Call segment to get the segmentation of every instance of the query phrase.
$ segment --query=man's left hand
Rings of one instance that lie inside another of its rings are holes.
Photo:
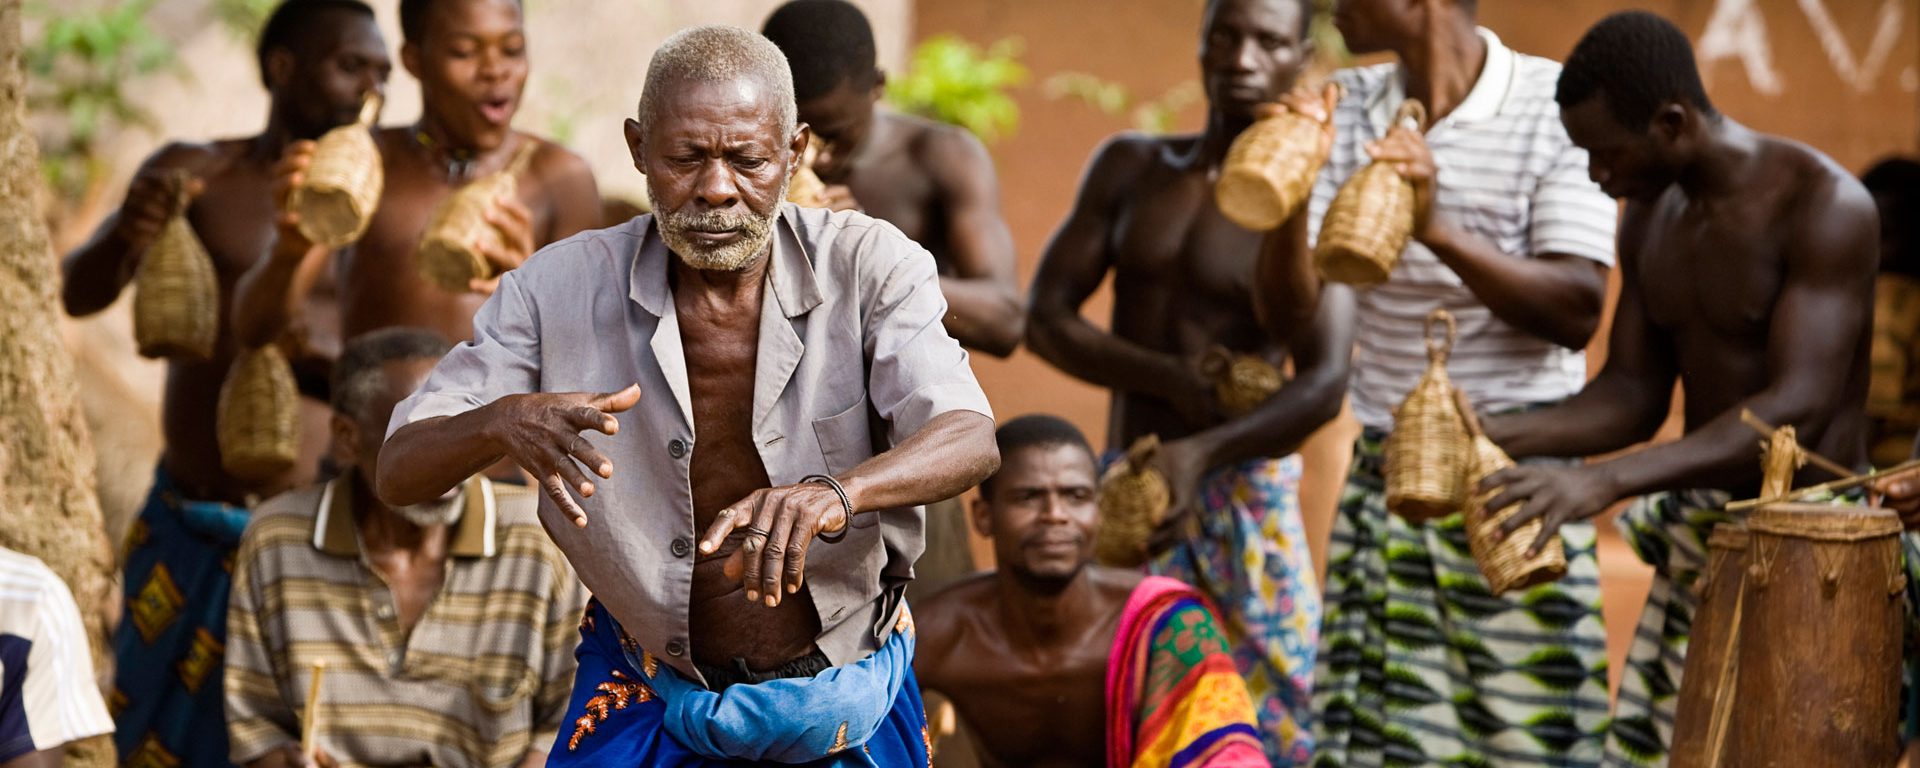
[[[493,267],[493,276],[470,281],[469,288],[476,293],[489,296],[494,293],[503,274],[519,267],[531,256],[535,249],[531,212],[514,195],[504,195],[484,212],[485,219],[500,235],[498,246],[484,241],[476,244],[479,254]]]
[[[1528,558],[1537,555],[1566,523],[1588,519],[1601,513],[1619,497],[1606,469],[1593,466],[1530,466],[1522,465],[1501,470],[1486,478],[1474,492],[1478,493],[1499,490],[1485,505],[1487,510],[1502,510],[1517,503],[1523,503],[1522,508],[1502,525],[1497,535],[1503,540],[1534,519],[1543,520],[1543,526],[1527,553]]]
[[[797,593],[803,583],[805,560],[810,543],[820,534],[844,531],[849,521],[839,495],[824,483],[803,483],[758,491],[719,512],[698,547],[702,554],[714,554],[735,530],[746,533],[740,547],[729,556],[723,568],[727,575],[739,574],[749,601],[762,602],[770,608],[778,605],[784,594]]]
[[[1903,472],[1875,481],[1872,485],[1872,492],[1884,495],[1879,505],[1895,511],[1900,517],[1906,530],[1920,529],[1920,473]]]
[[[1412,184],[1415,194],[1415,239],[1423,243],[1429,241],[1434,230],[1432,211],[1436,188],[1437,168],[1429,147],[1420,130],[1397,124],[1383,139],[1368,144],[1366,148],[1373,162],[1390,163],[1400,175]]]
[[[1150,465],[1167,481],[1170,492],[1170,502],[1168,510],[1149,539],[1149,552],[1156,555],[1167,550],[1187,536],[1187,527],[1197,516],[1201,484],[1207,471],[1205,446],[1196,443],[1193,437],[1163,443]]]

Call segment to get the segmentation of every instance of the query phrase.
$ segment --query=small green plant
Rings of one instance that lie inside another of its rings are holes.
[[[1173,122],[1180,112],[1204,99],[1204,90],[1198,81],[1191,80],[1180,83],[1153,100],[1139,100],[1125,85],[1082,72],[1063,72],[1048,78],[1042,85],[1043,94],[1052,99],[1076,99],[1109,116],[1129,115],[1134,129],[1151,134],[1164,134],[1173,130]]]
[[[1018,61],[1022,43],[1016,38],[1005,38],[982,50],[957,36],[941,35],[927,39],[916,48],[906,72],[888,79],[887,100],[899,110],[964,127],[989,144],[1011,133],[1018,127],[1019,109],[1008,91],[1025,83],[1029,71]]]
[[[249,44],[254,41],[274,8],[281,0],[214,0],[211,10],[220,23],[239,40]]]
[[[157,129],[153,114],[130,99],[131,85],[143,77],[175,70],[177,64],[173,46],[154,32],[145,18],[154,0],[128,0],[99,7],[58,7],[35,3],[28,10],[44,21],[42,33],[23,53],[29,79],[28,105],[32,113],[42,117],[40,139],[44,172],[53,191],[64,200],[75,201],[84,197],[105,174],[103,154],[96,151],[98,141],[125,127]]]

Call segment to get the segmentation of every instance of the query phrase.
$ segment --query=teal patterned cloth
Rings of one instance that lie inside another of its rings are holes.
[[[1471,556],[1460,514],[1419,526],[1387,512],[1381,470],[1383,432],[1369,429],[1360,437],[1333,531],[1324,626],[1315,677],[1316,766],[1370,768],[1537,766],[1591,767],[1600,765],[1608,717],[1607,671],[1594,528],[1589,524],[1566,525],[1561,531],[1570,569],[1564,579],[1503,596],[1493,595]]]

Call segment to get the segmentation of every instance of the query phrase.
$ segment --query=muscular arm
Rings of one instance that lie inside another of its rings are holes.
[[[1766,355],[1768,380],[1764,388],[1679,440],[1591,466],[1610,480],[1621,497],[1666,489],[1694,487],[1736,488],[1751,483],[1758,476],[1758,441],[1739,416],[1743,408],[1772,424],[1795,426],[1803,444],[1817,445],[1834,413],[1846,404],[1846,384],[1853,371],[1855,343],[1870,328],[1872,282],[1878,258],[1876,210],[1872,201],[1856,183],[1837,180],[1798,209],[1800,220],[1788,240],[1785,280],[1771,317]]]
[[[1597,331],[1606,290],[1606,266],[1585,258],[1552,253],[1526,260],[1503,253],[1486,240],[1449,224],[1436,222],[1423,241],[1499,319],[1515,327],[1569,349],[1582,350]]]
[[[1102,282],[1113,265],[1109,245],[1110,217],[1117,199],[1137,173],[1151,147],[1144,142],[1121,137],[1110,141],[1094,158],[1069,217],[1047,246],[1032,285],[1027,340],[1032,351],[1072,376],[1105,388],[1158,395],[1173,399],[1172,383],[1192,378],[1185,361],[1120,338],[1095,326],[1080,315],[1081,306]]]
[[[1617,450],[1650,438],[1666,417],[1676,376],[1675,355],[1669,337],[1652,324],[1638,283],[1637,250],[1640,235],[1634,222],[1640,218],[1630,210],[1621,245],[1622,283],[1610,334],[1608,357],[1600,373],[1572,398],[1554,408],[1485,419],[1486,434],[1515,458],[1539,456],[1584,457]]]
[[[994,437],[995,425],[989,416],[971,411],[950,411],[937,416],[897,446],[862,463],[839,478],[858,512],[885,510],[927,504],[959,496],[998,469],[1000,459]]]
[[[1009,356],[1017,347],[1024,333],[1025,315],[1016,287],[1016,267],[1014,239],[1001,213],[998,187],[991,158],[977,139],[965,131],[941,129],[929,135],[925,162],[941,195],[948,240],[944,254],[950,261],[954,274],[941,277],[940,286],[949,308],[943,323],[952,336],[966,347],[1000,357]]]
[[[110,305],[133,278],[144,244],[133,242],[129,219],[154,215],[133,208],[147,206],[134,199],[143,186],[154,184],[169,171],[191,168],[206,152],[205,148],[184,144],[171,144],[148,156],[129,185],[128,199],[102,222],[90,238],[64,258],[62,299],[65,310],[70,316],[83,317],[100,311]]]
[[[1294,452],[1312,433],[1338,414],[1346,389],[1354,340],[1355,300],[1352,290],[1343,284],[1329,284],[1323,288],[1311,319],[1295,325],[1279,338],[1292,350],[1296,376],[1271,398],[1251,412],[1188,437],[1204,446],[1207,468],[1220,467],[1263,456],[1281,456]]]
[[[330,255],[324,247],[312,245],[299,237],[288,237],[284,234],[275,241],[266,258],[257,260],[237,281],[233,301],[231,321],[238,341],[247,348],[263,346],[281,337],[300,317],[308,292],[321,270],[328,266]]]

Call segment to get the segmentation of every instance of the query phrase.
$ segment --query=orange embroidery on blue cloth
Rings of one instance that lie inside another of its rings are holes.
[[[144,641],[150,645],[177,618],[186,598],[172,578],[169,569],[162,563],[155,564],[147,580],[130,602],[129,608],[136,628]]]
[[[642,682],[633,680],[616,669],[610,672],[614,679],[597,685],[595,689],[598,693],[589,699],[584,708],[586,713],[575,720],[575,728],[568,742],[568,751],[575,751],[582,739],[595,733],[599,724],[604,723],[612,711],[624,710],[633,703],[644,703],[654,699],[655,693]]]
[[[177,665],[177,670],[186,689],[190,692],[197,692],[210,672],[220,667],[224,656],[224,644],[214,638],[210,631],[204,628],[197,628],[192,642],[185,656]]]

